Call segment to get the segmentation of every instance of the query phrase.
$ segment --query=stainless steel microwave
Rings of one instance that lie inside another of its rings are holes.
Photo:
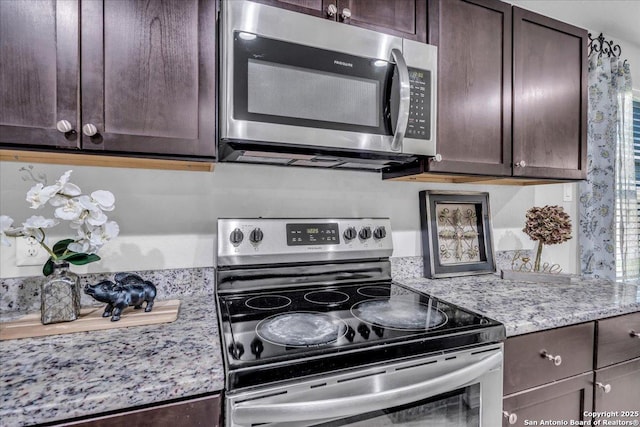
[[[337,168],[378,170],[391,165],[413,161],[419,156],[435,156],[436,130],[437,47],[373,31],[244,0],[222,1],[221,19],[220,140],[217,157],[221,161],[230,161]]]

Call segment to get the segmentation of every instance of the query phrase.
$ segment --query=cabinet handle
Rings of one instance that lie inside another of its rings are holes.
[[[342,20],[345,21],[351,18],[351,13],[350,9],[346,8],[345,7],[342,11],[341,16]]]
[[[515,424],[516,424],[518,418],[516,414],[514,413],[510,413],[506,411],[503,411],[503,417],[507,419],[508,419],[508,424],[512,425]]]
[[[630,330],[629,332],[631,337],[640,338],[640,332],[637,332],[633,330]]]
[[[560,366],[562,362],[562,359],[560,355],[552,356],[554,355],[549,354],[546,350],[542,350],[541,352],[541,356],[553,362],[555,366]]]
[[[610,384],[604,384],[600,382],[596,382],[596,385],[606,393],[608,393],[610,392],[612,388]]]
[[[96,135],[97,133],[98,135],[98,130],[96,126],[90,123],[86,124],[82,127],[82,129],[83,133],[87,136],[91,137]]]
[[[74,131],[73,127],[69,121],[65,120],[61,120],[56,123],[56,129],[60,132],[66,134]]]
[[[329,4],[327,8],[327,16],[332,17],[336,15],[337,11],[337,7],[333,4]]]
[[[526,167],[526,162],[523,160],[520,161],[514,164],[516,168],[517,167],[522,167],[522,168]]]
[[[442,159],[442,155],[438,153],[430,159],[434,162],[441,162],[443,158]]]

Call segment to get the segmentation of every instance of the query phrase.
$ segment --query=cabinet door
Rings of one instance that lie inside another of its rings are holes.
[[[568,179],[586,179],[587,69],[587,31],[513,6],[514,61],[513,90],[513,172],[514,176]]]
[[[336,14],[332,17],[327,14],[327,7],[331,4],[335,5],[335,0],[259,0],[253,0],[259,3],[265,4],[297,12],[329,19],[334,20],[336,19]]]
[[[607,368],[597,370],[595,374],[594,411],[618,411],[618,416],[607,418],[608,421],[621,420],[633,421],[634,420],[640,420],[640,415],[622,413],[625,411],[639,411],[640,407],[638,403],[640,394],[640,357],[624,363],[617,364]],[[605,387],[609,390],[607,393]]]
[[[511,5],[493,0],[439,0],[437,17],[430,13],[430,42],[438,45],[438,122],[437,152],[443,157],[441,162],[430,161],[425,163],[428,171],[504,176],[511,175]]]
[[[503,401],[503,410],[508,414],[515,414],[517,421],[513,424],[509,424],[508,419],[503,417],[503,427],[514,426],[539,425],[531,422],[541,423],[540,420],[552,420],[560,422],[567,422],[553,425],[568,425],[572,421],[585,421],[591,418],[585,416],[585,412],[592,410],[593,388],[593,372],[580,375],[547,385],[531,389],[505,397]]]
[[[216,427],[221,425],[221,395],[215,395],[142,409],[138,409],[81,421],[57,424],[56,426],[93,427],[171,427],[178,426],[201,427]]]
[[[81,74],[83,131],[88,124],[94,125],[98,132],[92,136],[82,135],[82,148],[86,150],[188,156],[213,156],[215,152],[215,49],[216,21],[215,0],[186,0],[148,1],[136,0],[132,1],[85,1],[81,3],[82,24],[81,28],[82,50]]]
[[[78,103],[78,0],[28,0],[24,1],[0,1],[0,111],[0,143],[4,146],[60,147],[77,148],[80,140],[75,132],[58,131],[55,124],[66,119],[71,129],[77,129]]]
[[[426,43],[427,39],[427,0],[336,0],[339,21],[358,26]],[[350,12],[350,17],[345,19],[342,12],[346,7]]]

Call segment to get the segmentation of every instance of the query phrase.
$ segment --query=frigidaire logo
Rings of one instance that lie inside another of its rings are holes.
[[[333,62],[334,64],[353,68],[353,64],[351,63],[341,61],[337,60],[334,60]]]

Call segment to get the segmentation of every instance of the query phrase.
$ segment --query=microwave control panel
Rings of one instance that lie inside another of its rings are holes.
[[[430,116],[430,103],[431,93],[430,82],[431,80],[430,71],[409,67],[410,93],[410,105],[407,129],[405,133],[406,137],[418,139],[430,139],[431,135]]]

